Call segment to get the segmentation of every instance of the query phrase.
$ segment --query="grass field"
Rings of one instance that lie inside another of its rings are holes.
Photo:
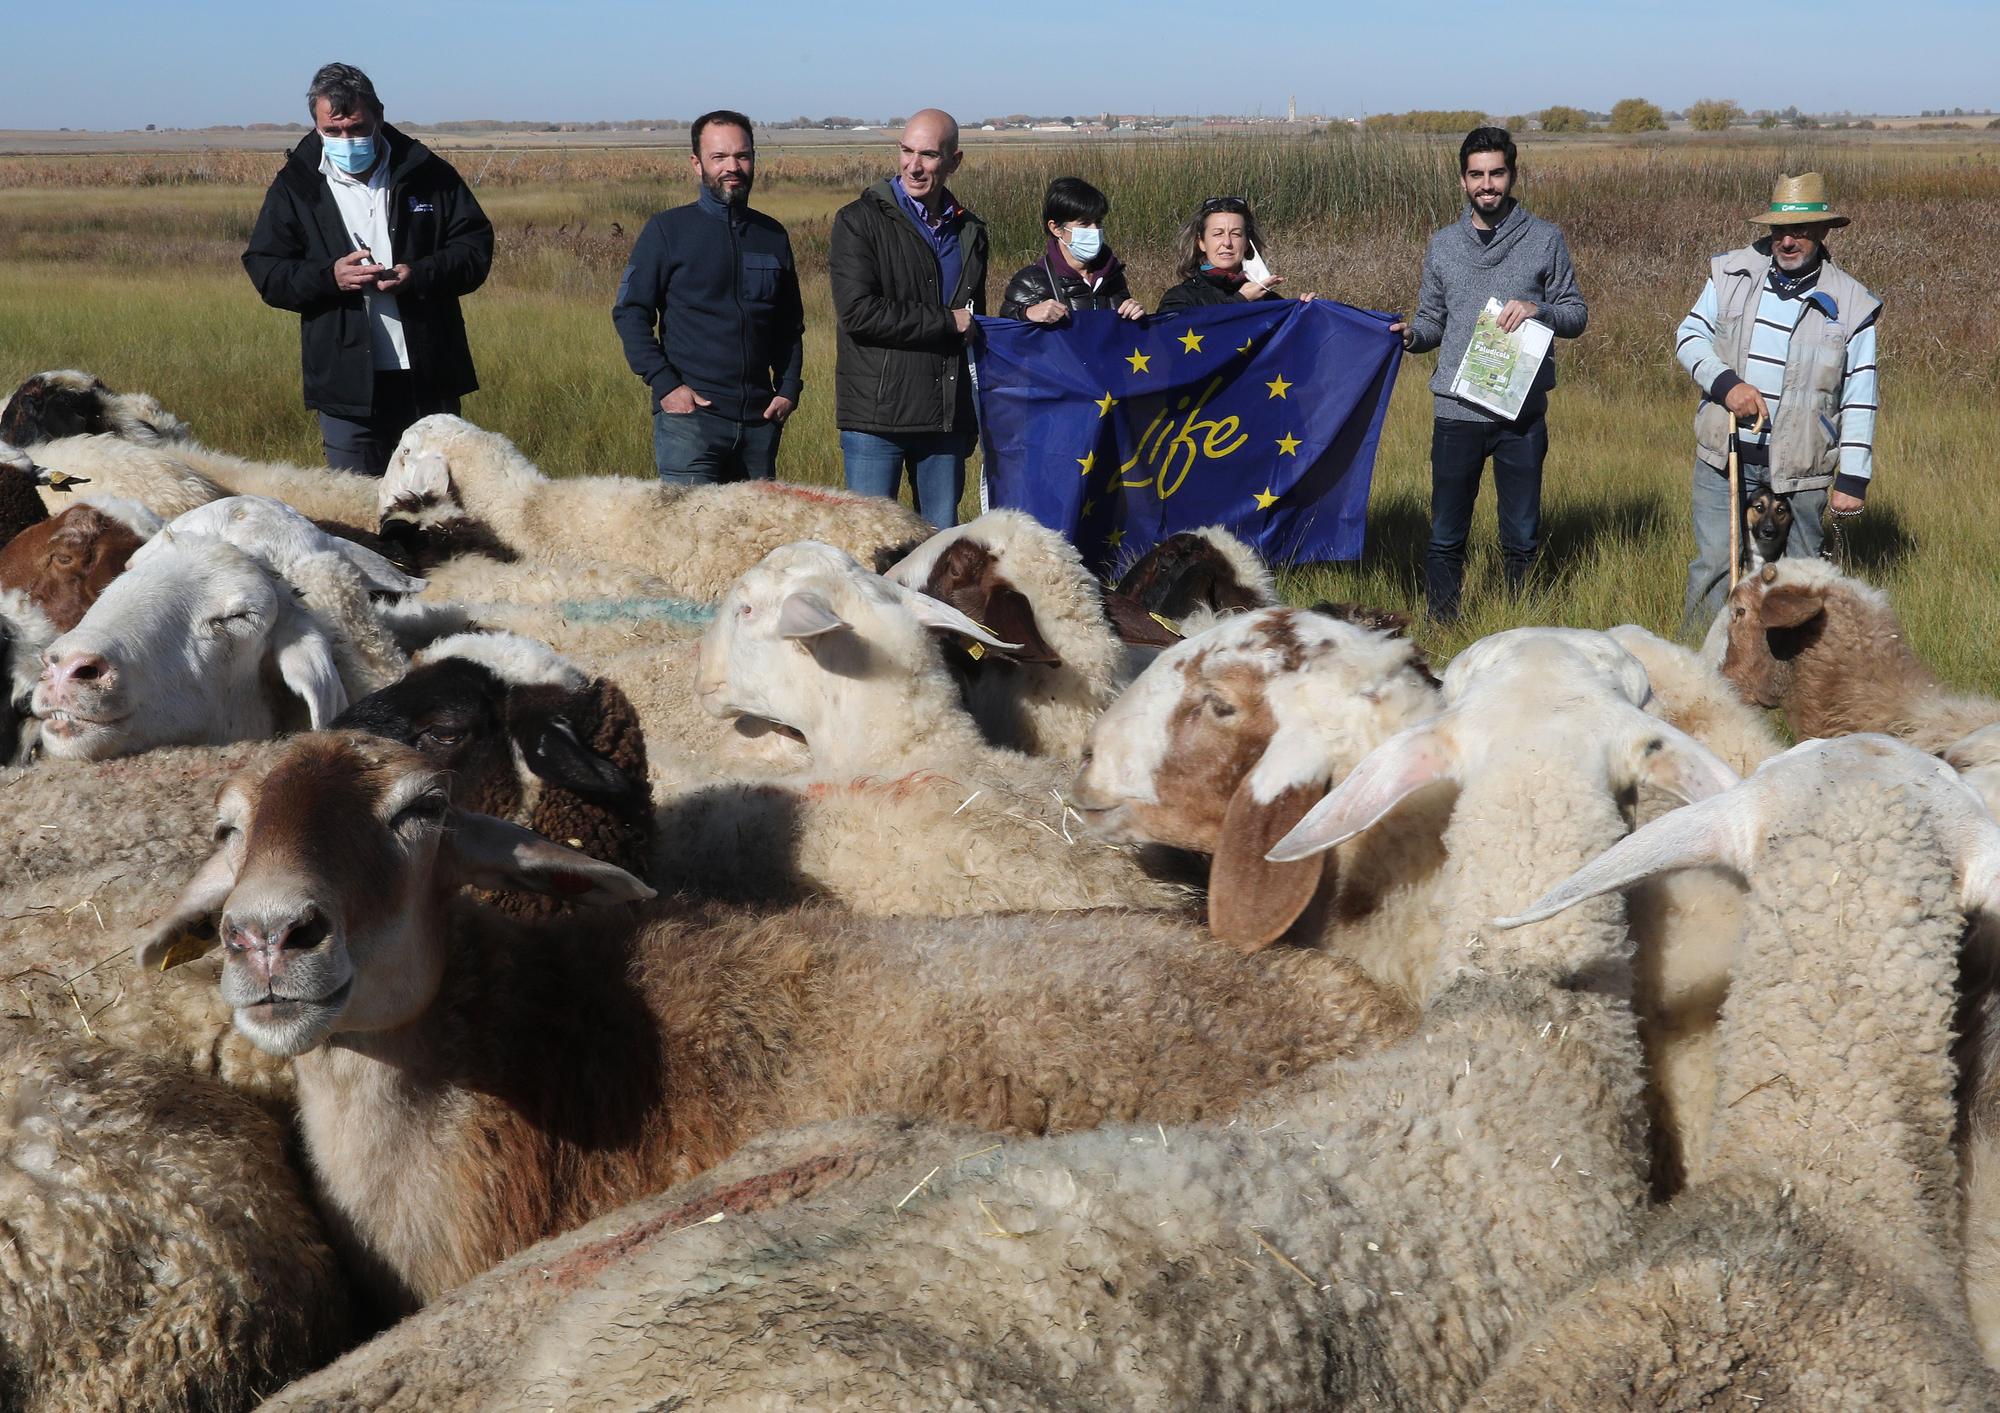
[[[1699,288],[1708,255],[1744,240],[1777,172],[1821,169],[1855,226],[1834,235],[1835,256],[1885,299],[1877,488],[1848,538],[1849,566],[1891,588],[1918,648],[1954,683],[2000,692],[1994,432],[2000,336],[1988,271],[2000,240],[2000,144],[1959,140],[1792,144],[1730,136],[1715,141],[1536,143],[1523,148],[1523,200],[1564,227],[1592,313],[1585,338],[1562,346],[1545,489],[1547,544],[1544,585],[1521,603],[1500,599],[1490,492],[1475,523],[1467,618],[1449,633],[1419,628],[1427,646],[1448,653],[1474,636],[1525,621],[1674,628],[1690,542],[1687,507],[1693,390],[1671,357],[1672,330]],[[274,156],[210,152],[196,155],[0,158],[0,381],[71,365],[156,394],[211,444],[248,454],[317,461],[316,427],[298,403],[297,319],[261,306],[238,264]],[[1113,197],[1109,237],[1130,264],[1136,294],[1149,304],[1166,285],[1172,228],[1203,195],[1248,194],[1290,284],[1374,308],[1407,308],[1413,300],[1425,236],[1457,209],[1451,146],[1322,137],[974,150],[955,187],[993,229],[995,299],[1007,273],[1036,249],[1040,193],[1051,175],[1084,174]],[[611,149],[458,155],[500,231],[493,279],[465,305],[483,388],[465,403],[468,417],[509,434],[551,474],[650,472],[646,394],[624,366],[608,310],[632,238],[650,211],[688,199],[684,164],[671,153]],[[833,324],[823,262],[830,212],[891,161],[886,149],[774,154],[761,172],[756,204],[788,223],[800,260],[808,316],[807,395],[786,436],[780,472],[789,479],[834,483],[840,474],[831,400]],[[1366,559],[1288,576],[1288,594],[1363,599],[1414,612],[1428,523],[1429,356],[1405,362],[1377,465]]]

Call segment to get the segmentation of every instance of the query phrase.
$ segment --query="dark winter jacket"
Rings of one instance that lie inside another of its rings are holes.
[[[840,429],[884,433],[969,431],[975,426],[964,339],[957,331],[951,310],[970,307],[975,314],[985,314],[988,241],[983,221],[963,213],[958,234],[962,264],[956,288],[942,291],[938,256],[901,207],[889,179],[883,179],[835,214],[830,240],[829,271],[837,320],[836,419]]]
[[[1241,284],[1207,273],[1198,273],[1165,291],[1156,312],[1163,313],[1183,308],[1242,303]],[[1284,297],[1268,289],[1261,299],[1275,299]]]
[[[299,313],[305,405],[343,418],[366,418],[372,409],[374,373],[371,333],[363,293],[338,290],[331,266],[356,247],[320,168],[323,141],[315,131],[294,148],[268,190],[242,263],[266,304]],[[391,190],[390,224],[394,262],[410,267],[409,279],[394,292],[419,402],[460,397],[478,388],[458,301],[486,281],[493,252],[493,228],[457,171],[422,144],[384,123],[379,131],[388,144]]]
[[[1059,299],[1070,310],[1115,310],[1131,297],[1123,265],[1114,266],[1094,289],[1065,263],[1058,269],[1052,259],[1046,256],[1042,260],[1023,268],[1015,274],[1006,287],[999,313],[1002,318],[1024,318],[1027,309],[1052,298]]]
[[[640,233],[620,284],[612,315],[632,371],[648,383],[655,411],[661,399],[683,383],[711,402],[715,413],[739,422],[759,421],[774,394],[798,403],[802,389],[803,309],[786,228],[767,215],[740,206],[728,207],[705,189],[697,202],[655,214]]]

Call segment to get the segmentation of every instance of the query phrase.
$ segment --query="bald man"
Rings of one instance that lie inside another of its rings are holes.
[[[829,270],[837,319],[836,409],[847,485],[858,492],[895,497],[907,472],[923,518],[940,529],[954,524],[976,428],[966,346],[976,334],[975,314],[985,314],[988,245],[984,224],[955,201],[945,183],[962,162],[956,120],[941,110],[925,109],[909,119],[899,137],[898,174],[875,183],[836,214],[830,238]]]

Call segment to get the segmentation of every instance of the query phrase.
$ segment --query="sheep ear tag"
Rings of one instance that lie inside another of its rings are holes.
[[[167,915],[138,947],[137,960],[143,971],[162,972],[198,959],[216,946],[219,939],[216,919],[235,884],[236,870],[226,850],[218,849],[189,881]]]
[[[37,465],[33,467],[35,481],[53,490],[67,492],[78,486],[90,484],[89,478],[77,477],[61,471],[53,471],[48,468]]]

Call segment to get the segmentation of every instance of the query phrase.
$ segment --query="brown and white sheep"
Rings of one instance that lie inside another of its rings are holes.
[[[617,916],[532,926],[453,895],[460,884],[541,889],[585,903],[635,899],[648,892],[626,873],[496,820],[452,809],[441,772],[407,748],[347,732],[293,740],[274,762],[231,783],[218,802],[217,848],[140,953],[156,969],[224,945],[223,991],[241,1031],[272,1053],[293,1056],[302,1129],[324,1199],[360,1268],[386,1297],[421,1303],[531,1242],[701,1171],[760,1130],[827,1117],[889,1112],[1037,1133],[1127,1118],[1181,1121],[1225,1113],[1278,1076],[1400,1033],[1408,1012],[1341,961],[1301,950],[1242,957],[1168,921],[1114,914],[973,919],[912,926],[832,912],[664,914],[636,927]]]
[[[1935,755],[1977,728],[2000,720],[2000,699],[1951,692],[1909,645],[1904,628],[1884,592],[1817,560],[1785,559],[1739,581],[1724,608],[1728,637],[1721,669],[1746,699],[1766,708],[1781,708],[1795,738],[1805,739],[1874,731],[1892,735]]]

